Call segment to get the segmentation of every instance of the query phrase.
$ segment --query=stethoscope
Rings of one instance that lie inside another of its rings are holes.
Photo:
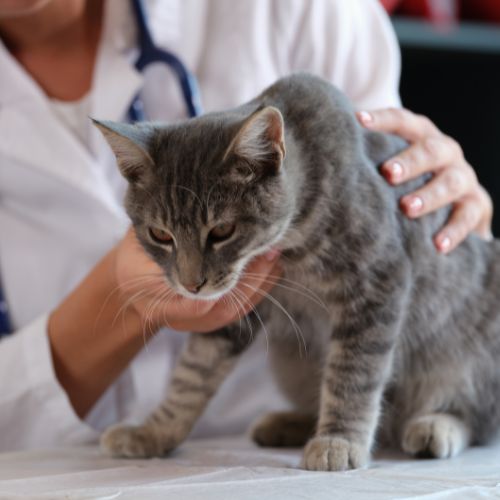
[[[143,0],[131,0],[132,8],[138,32],[138,38],[139,56],[135,64],[136,69],[142,72],[147,66],[157,63],[168,65],[175,75],[181,88],[189,117],[199,116],[202,112],[200,100],[200,95],[196,79],[179,59],[174,54],[156,46],[152,37]],[[0,338],[12,332],[12,327],[7,302],[0,282]],[[142,101],[139,93],[133,100],[128,111],[128,117],[131,122],[144,121],[146,118]]]

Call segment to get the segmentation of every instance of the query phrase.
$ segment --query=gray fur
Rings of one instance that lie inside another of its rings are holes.
[[[416,188],[415,182],[393,190],[379,175],[376,166],[406,146],[400,139],[363,130],[356,121],[351,106],[335,88],[318,78],[304,74],[282,79],[250,103],[223,113],[214,113],[176,125],[145,125],[149,139],[133,142],[138,132],[115,131],[151,157],[154,166],[141,165],[130,185],[125,205],[141,242],[178,292],[193,297],[180,283],[206,281],[196,298],[227,296],[229,301],[242,300],[232,289],[251,257],[277,246],[282,252],[283,278],[248,320],[205,336],[193,335],[174,373],[168,398],[142,427],[109,429],[102,439],[105,448],[120,456],[152,456],[167,453],[185,438],[208,401],[247,345],[262,319],[270,341],[270,354],[279,384],[302,415],[277,414],[261,421],[253,430],[259,444],[298,444],[310,434],[310,413],[317,419],[315,434],[305,446],[303,467],[315,470],[339,470],[366,465],[376,436],[399,444],[407,453],[450,457],[469,444],[484,443],[496,433],[500,419],[500,307],[500,247],[498,242],[486,243],[472,235],[448,257],[436,253],[431,237],[447,218],[447,209],[411,222],[397,209],[399,196]],[[219,223],[236,223],[236,231],[228,241],[214,244],[207,235],[212,227]],[[170,231],[176,243],[169,248],[154,243],[147,231],[152,225]],[[254,122],[260,124],[254,150],[246,137],[245,147],[235,147],[235,138]],[[283,116],[284,136],[279,135],[280,123],[270,105]],[[272,431],[282,424],[289,430],[277,439]],[[128,164],[123,152],[115,149],[120,164]],[[266,113],[271,117],[268,128],[261,126]],[[247,156],[258,150],[258,159]],[[302,420],[305,428],[295,431]]]

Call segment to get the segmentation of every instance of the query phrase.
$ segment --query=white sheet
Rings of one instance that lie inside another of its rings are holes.
[[[339,473],[306,472],[296,468],[300,459],[300,450],[266,450],[256,447],[243,437],[212,440],[190,440],[167,459],[133,460],[113,459],[103,456],[97,447],[46,450],[0,454],[0,499],[105,500],[156,499],[208,500],[327,499],[357,500],[362,499],[468,499],[500,498],[500,443],[486,448],[473,448],[453,460],[411,460],[397,453],[380,453],[368,469]]]

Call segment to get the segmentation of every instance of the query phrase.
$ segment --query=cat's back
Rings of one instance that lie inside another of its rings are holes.
[[[299,136],[311,141],[325,137],[325,133],[337,134],[348,132],[354,133],[356,126],[353,108],[348,98],[337,88],[332,84],[316,76],[306,73],[297,73],[281,79],[263,92],[256,100],[263,105],[271,105],[277,107],[283,115],[286,127],[294,129]]]
[[[288,114],[297,108],[312,113],[322,113],[327,114],[333,112],[352,112],[353,108],[349,100],[342,91],[329,82],[321,78],[309,73],[301,72],[280,79],[264,91],[257,99],[266,102],[272,101]]]

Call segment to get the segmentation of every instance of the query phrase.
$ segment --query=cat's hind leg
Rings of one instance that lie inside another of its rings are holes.
[[[469,427],[464,421],[454,415],[443,413],[433,413],[431,414],[417,416],[409,420],[403,429],[402,440],[402,447],[405,452],[418,457],[443,458],[449,458],[455,456],[469,445],[471,433]]]
[[[318,418],[313,415],[290,411],[288,412],[276,412],[267,414],[260,418],[251,428],[250,433],[253,440],[259,445],[265,447],[299,447],[304,446],[309,439],[313,436]]]

